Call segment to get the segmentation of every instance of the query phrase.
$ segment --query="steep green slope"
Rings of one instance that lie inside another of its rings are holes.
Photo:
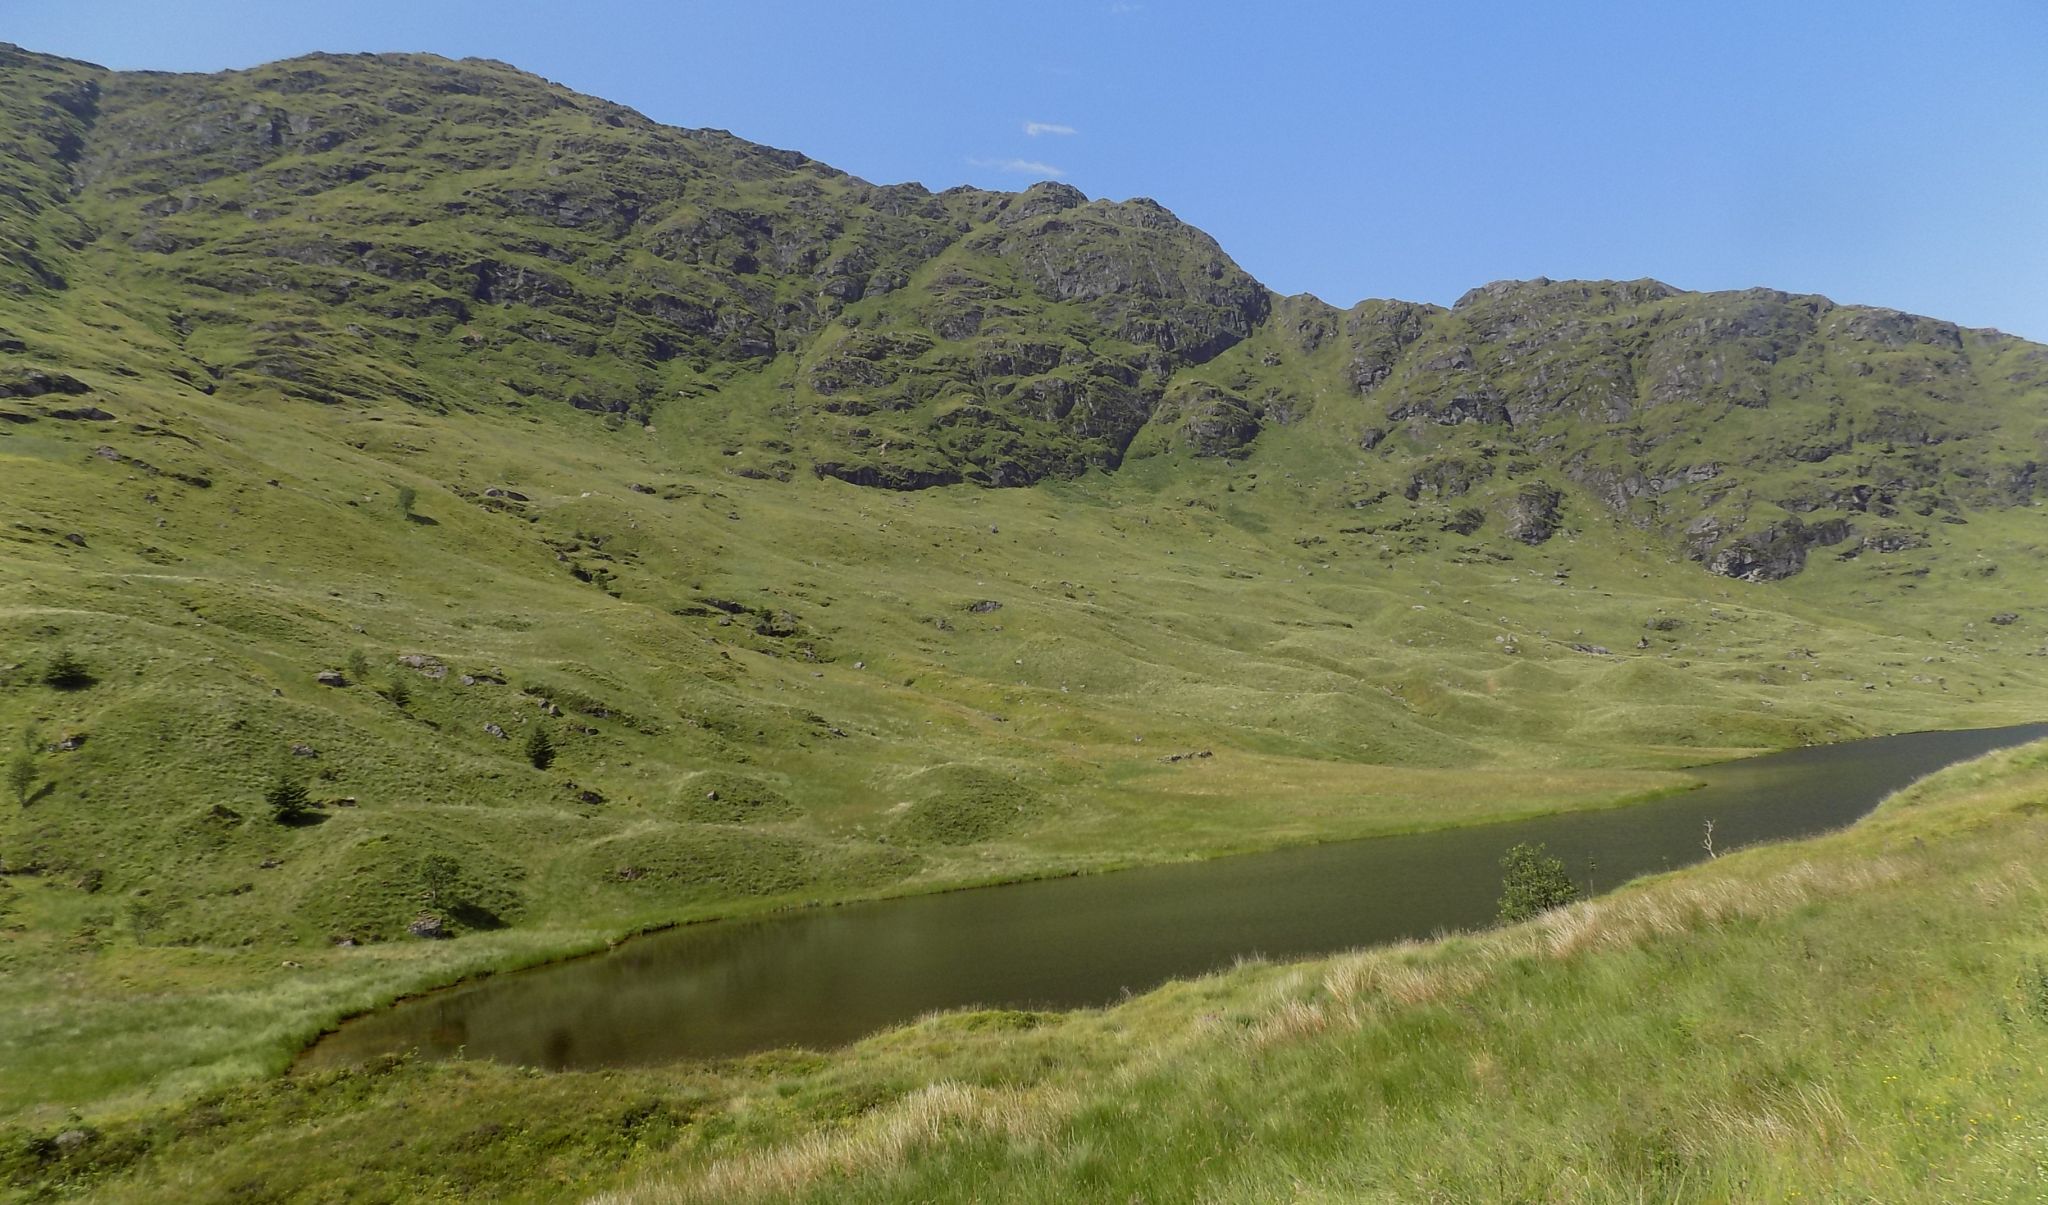
[[[2037,719],[2048,690],[2029,584],[2040,572],[2043,349],[1985,332],[1780,294],[1685,295],[1651,283],[1489,285],[1452,308],[1275,297],[1164,209],[1043,185],[1018,195],[877,185],[717,132],[675,130],[495,64],[404,56],[319,56],[216,77],[118,73],[7,48],[0,59],[0,733],[29,747],[29,802],[0,809],[0,1106],[42,1122],[75,1105],[110,1113],[273,1069],[320,1026],[398,993],[692,918],[1611,803],[1685,785],[1679,766],[1743,751],[1898,730]],[[443,943],[412,939],[431,855],[459,866]],[[274,824],[262,796],[280,773],[308,780],[313,822]],[[46,671],[69,647],[93,681],[61,690]],[[537,728],[560,750],[544,771],[524,754]]]

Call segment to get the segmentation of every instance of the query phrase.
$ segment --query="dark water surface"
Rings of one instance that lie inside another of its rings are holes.
[[[2048,723],[1999,729],[1920,733],[1799,750],[1697,769],[1706,787],[1641,805],[1413,835],[1359,840],[1218,859],[683,927],[629,941],[610,953],[485,979],[406,1002],[348,1023],[307,1052],[301,1066],[343,1065],[383,1053],[415,1049],[427,1058],[457,1055],[556,1069],[607,1067],[731,1055],[790,1045],[830,1047],[937,1010],[971,1006],[1045,1008],[1101,1005],[1169,979],[1223,968],[1242,956],[1297,957],[1483,925],[1494,915],[1501,852],[1517,841],[1545,842],[1584,886],[1588,858],[1597,863],[1596,887],[1701,859],[1702,821],[1713,819],[1716,849],[1814,834],[1855,821],[1895,789],[1953,762],[2048,735]]]

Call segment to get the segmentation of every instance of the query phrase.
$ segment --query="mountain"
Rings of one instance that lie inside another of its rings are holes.
[[[1875,733],[2034,719],[2048,695],[2037,599],[2048,444],[2048,347],[1935,320],[1778,292],[1686,293],[1655,282],[1495,282],[1450,306],[1277,296],[1164,206],[1041,184],[1019,193],[877,184],[723,132],[675,129],[490,61],[323,54],[215,76],[116,71],[4,47],[0,70],[0,731],[29,777],[0,820],[0,1105],[47,1154],[70,1108],[133,1115],[279,1069],[323,1025],[404,994],[689,920],[1604,805],[1685,788],[1698,761]],[[306,786],[312,811],[274,823],[268,795],[281,780]]]
[[[1370,301],[1346,310],[1265,290],[1206,236],[1152,201],[1096,202],[1059,183],[1012,194],[871,185],[808,159],[713,131],[676,130],[493,63],[408,56],[316,56],[216,77],[117,73],[7,50],[14,237],[4,256],[10,291],[22,300],[62,295],[73,278],[117,288],[151,355],[121,348],[121,367],[235,399],[297,398],[335,405],[398,402],[435,412],[563,406],[643,424],[665,398],[688,398],[687,420],[753,472],[826,475],[869,486],[1026,485],[1159,454],[1244,458],[1267,429],[1301,422],[1313,408],[1361,451],[1357,505],[1380,514],[1539,542],[1570,513],[1646,526],[1716,574],[1767,579],[1796,574],[1814,549],[1892,554],[1976,510],[2027,506],[2047,488],[2048,430],[2040,410],[2048,350],[1993,332],[1786,293],[1687,294],[1656,283],[1503,282],[1474,290],[1452,308]]]

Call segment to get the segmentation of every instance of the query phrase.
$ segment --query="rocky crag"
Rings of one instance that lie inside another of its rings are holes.
[[[1354,452],[1355,505],[1375,532],[1488,533],[1528,545],[1609,517],[1646,530],[1712,573],[1763,581],[1797,574],[1814,554],[1889,556],[1980,510],[2027,506],[2048,489],[2048,348],[1940,321],[1775,291],[1690,294],[1653,282],[1495,282],[1450,307],[1371,300],[1346,309],[1269,292],[1205,235],[1150,200],[1102,201],[1050,182],[1017,194],[868,183],[814,161],[716,131],[675,129],[492,62],[389,55],[319,55],[216,76],[122,73],[9,48],[0,52],[0,110],[7,130],[0,310],[62,305],[84,285],[117,297],[124,338],[105,363],[73,363],[11,330],[0,395],[83,400],[91,371],[153,376],[236,399],[297,398],[340,406],[401,402],[433,411],[570,406],[605,424],[644,423],[679,398],[734,472],[765,478],[809,474],[899,491],[953,484],[1024,486],[1161,455],[1248,461],[1276,429],[1317,417],[1317,438]]]

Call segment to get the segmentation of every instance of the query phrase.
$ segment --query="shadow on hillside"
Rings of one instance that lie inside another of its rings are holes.
[[[470,902],[451,906],[448,911],[451,918],[467,929],[480,931],[503,929],[508,925],[497,913]]]
[[[416,525],[429,526],[440,526],[438,520],[425,515],[409,513],[405,516],[408,521]]]

